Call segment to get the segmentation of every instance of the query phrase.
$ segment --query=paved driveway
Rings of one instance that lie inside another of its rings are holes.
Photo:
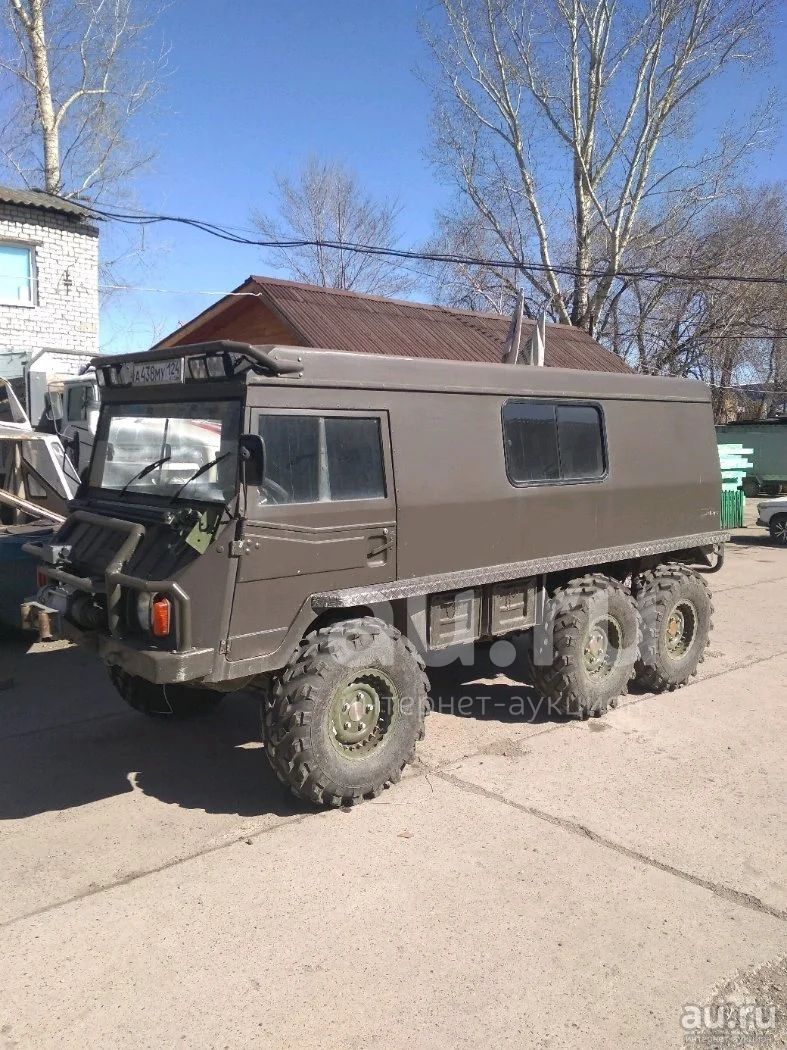
[[[513,677],[473,678],[473,671],[446,670],[433,674],[436,704],[419,765],[397,788],[351,811],[317,813],[301,808],[275,784],[259,747],[254,701],[232,696],[218,713],[193,724],[159,725],[123,708],[96,661],[74,648],[1,643],[0,661],[0,1047],[407,1047],[653,1047],[680,1046],[694,1008],[722,999],[778,1006],[777,1026],[787,1023],[787,879],[785,875],[785,740],[787,736],[787,552],[770,546],[759,529],[738,535],[714,586],[717,626],[700,680],[676,694],[630,696],[620,709],[589,723],[523,720],[531,690]]]

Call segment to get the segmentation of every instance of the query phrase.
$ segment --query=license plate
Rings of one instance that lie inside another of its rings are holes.
[[[181,357],[173,360],[161,361],[139,362],[133,363],[132,386],[175,383],[183,382],[184,368],[184,361]]]

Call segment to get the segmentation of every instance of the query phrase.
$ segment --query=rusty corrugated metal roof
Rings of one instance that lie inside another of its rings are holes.
[[[301,335],[304,345],[376,354],[482,362],[500,362],[511,319],[500,315],[452,309],[326,288],[261,276],[253,276],[242,286],[242,290],[258,289],[269,306]],[[583,330],[563,325],[547,325],[546,362],[548,366],[611,372],[630,372],[629,368],[618,356],[602,347]],[[535,323],[525,320],[523,324],[523,345],[532,333]]]

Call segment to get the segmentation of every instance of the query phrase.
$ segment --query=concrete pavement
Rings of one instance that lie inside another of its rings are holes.
[[[530,688],[513,678],[448,669],[433,675],[438,710],[429,719],[419,766],[395,789],[349,812],[313,813],[280,792],[259,749],[256,709],[248,698],[231,696],[216,714],[192,724],[160,725],[124,709],[98,664],[78,650],[3,642],[0,655],[0,1047],[577,1047],[680,1047],[682,1009],[742,987],[779,1005],[781,1026],[787,1022],[787,880],[785,872],[785,729],[787,725],[787,556],[751,527],[736,538],[714,586],[717,626],[700,680],[673,695],[631,695],[618,710],[590,723],[521,720]]]

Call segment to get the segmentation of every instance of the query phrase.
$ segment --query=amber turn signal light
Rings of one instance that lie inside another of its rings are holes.
[[[171,620],[171,604],[168,598],[162,597],[157,597],[151,605],[150,622],[153,635],[157,637],[165,637],[170,634]]]

